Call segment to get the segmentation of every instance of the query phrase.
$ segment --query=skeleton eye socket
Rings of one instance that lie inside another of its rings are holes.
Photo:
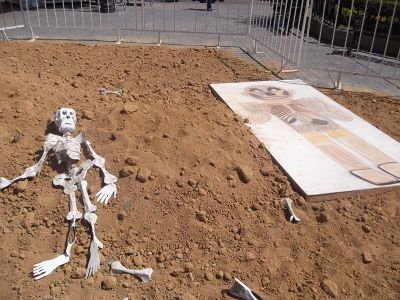
[[[74,113],[72,110],[69,114],[72,116]]]
[[[68,113],[66,111],[62,111],[62,114],[65,115]]]

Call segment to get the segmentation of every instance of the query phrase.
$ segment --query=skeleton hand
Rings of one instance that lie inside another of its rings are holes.
[[[97,202],[107,204],[111,196],[114,195],[114,198],[116,198],[117,192],[117,188],[115,184],[113,183],[109,184],[108,184],[101,189],[96,195],[97,199]]]

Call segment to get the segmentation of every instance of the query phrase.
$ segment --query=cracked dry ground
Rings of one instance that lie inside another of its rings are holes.
[[[68,226],[65,217],[68,210],[68,200],[61,190],[52,187],[52,178],[57,174],[54,156],[49,158],[38,177],[0,191],[0,248],[1,254],[0,299],[122,299],[128,296],[132,299],[231,299],[221,291],[232,286],[233,278],[238,277],[265,298],[309,299],[344,298],[400,299],[400,191],[390,191],[377,194],[357,195],[322,203],[306,203],[292,188],[286,177],[242,121],[210,92],[209,83],[273,79],[271,75],[254,65],[241,61],[225,52],[208,49],[175,49],[169,48],[43,43],[0,43],[0,176],[10,178],[20,174],[38,158],[46,133],[53,131],[50,121],[53,112],[62,105],[75,108],[79,117],[79,130],[85,130],[88,139],[99,154],[105,157],[107,168],[118,177],[118,197],[105,206],[98,205],[97,232],[105,247],[101,251],[102,269],[88,280],[82,278],[86,267],[90,233],[84,221],[78,223],[77,240],[73,248],[71,261],[40,281],[34,281],[29,275],[34,264],[62,253]],[[323,91],[394,138],[400,141],[400,99],[367,94]],[[153,280],[147,285],[128,275],[110,275],[106,263],[117,259],[130,268],[154,267]],[[286,221],[280,202],[282,196],[288,196],[295,200],[295,210],[302,221],[296,225]],[[98,170],[92,170],[88,176],[92,200],[101,185]],[[112,89],[122,88],[126,94],[121,98],[111,96],[101,97],[97,90],[102,86]],[[235,170],[236,165],[251,169],[251,181],[246,184],[240,181]],[[135,178],[139,169],[147,175],[143,183]]]

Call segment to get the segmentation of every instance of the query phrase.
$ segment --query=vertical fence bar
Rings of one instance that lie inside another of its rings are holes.
[[[359,41],[358,39],[356,54],[356,58],[358,57],[358,53],[360,48],[360,44],[362,37],[364,26],[366,15],[368,5],[368,1],[370,0],[366,0],[364,10],[362,22],[360,32]]]
[[[173,3],[173,30],[175,33],[176,19],[176,5],[175,7],[176,0],[174,0]]]
[[[76,28],[76,22],[75,15],[75,11],[73,2],[71,2],[72,13],[73,19],[73,28]]]
[[[368,59],[367,68],[368,69],[370,62],[371,57],[374,45],[377,31],[378,25],[380,19],[380,15],[382,6],[383,0],[381,0],[380,3],[378,11],[378,17],[377,15],[375,26],[374,33],[372,41],[370,50]]]
[[[67,27],[67,21],[65,7],[65,1],[63,0],[62,1],[63,14],[64,18],[64,27]],[[90,1],[89,2],[90,4]]]
[[[251,0],[250,8],[249,13],[248,29],[247,32],[250,37],[251,35],[251,30],[253,18],[253,13],[254,1],[256,0]]]
[[[339,0],[337,7],[335,19],[334,25],[332,38],[330,50],[330,55],[332,55],[332,52],[335,36],[337,26],[337,22],[339,13],[340,3],[341,5],[341,0]]]
[[[279,32],[282,16],[282,9],[284,1],[285,0],[280,0],[279,16],[277,24],[275,28],[275,44],[274,48],[280,55],[280,51],[279,47],[277,50],[278,43],[280,39],[279,38]]]
[[[49,27],[49,22],[48,13],[46,1],[44,1],[45,11],[46,20],[47,26],[45,27]]]
[[[0,13],[1,13],[4,26],[5,27],[7,27],[6,21],[5,20],[3,8],[1,3],[3,2],[0,2]]]
[[[284,11],[283,24],[281,28],[281,35],[279,43],[279,49],[281,49],[282,42],[283,38],[283,34],[285,30],[284,29],[285,27],[286,15],[288,3],[288,0],[286,0],[285,7]],[[284,55],[284,52],[282,52],[281,55]]]
[[[272,33],[271,35],[272,25],[272,21],[274,17],[274,8],[273,10],[274,2],[277,0],[272,0],[272,5],[270,0],[269,2],[268,0],[268,20],[268,24],[266,28],[267,28],[266,32],[268,32],[268,38],[266,42],[267,46],[272,45],[273,35]]]
[[[318,45],[320,45],[321,41],[322,32],[324,24],[325,11],[326,7],[326,1],[328,0],[324,0],[323,7],[323,11],[321,21],[319,35],[318,41]]]
[[[344,58],[346,50],[347,50],[347,45],[348,37],[350,29],[351,22],[352,18],[352,15],[354,7],[354,0],[352,0],[350,12],[350,14],[349,18],[346,32],[345,41],[342,57],[342,59],[341,70],[343,67],[343,65],[345,58]]]
[[[295,55],[297,48],[297,43],[299,39],[298,36],[299,31],[300,27],[300,22],[303,17],[303,23],[304,21],[303,8],[304,4],[304,0],[302,0],[299,14],[299,18],[296,30],[296,34],[295,45],[293,51],[293,59],[291,60],[295,61]],[[300,43],[302,42],[301,40]]]
[[[94,28],[93,19],[93,15],[91,3],[91,0],[87,1],[89,2],[89,6],[90,16],[91,27],[92,29]]]
[[[38,22],[38,26],[40,29],[41,25],[40,18],[39,7],[39,3],[37,1],[36,9]]]
[[[268,6],[267,3],[263,3],[263,5],[262,9],[263,9],[260,20],[260,29],[259,34],[257,39],[262,42],[264,43],[265,39],[266,30],[266,26],[267,20],[266,21],[267,10]]]
[[[239,32],[239,28],[240,14],[240,4],[238,4],[238,10],[237,19],[236,24],[237,22],[236,34],[240,33]],[[219,2],[220,1],[216,2],[219,3]]]
[[[396,7],[397,9],[397,3],[398,1],[396,0],[393,8],[393,12],[392,14],[391,21],[388,34],[385,45],[383,57],[381,61],[381,63],[379,72],[380,76],[382,72],[383,63],[385,59],[388,45],[391,34],[393,22],[395,17]]]
[[[58,22],[56,10],[55,0],[53,0],[53,9],[55,18],[56,28],[58,28]]]
[[[81,17],[82,19],[82,28],[85,28],[84,16],[83,9],[82,0],[80,0]]]
[[[294,27],[295,29],[295,22],[297,14],[298,6],[298,0],[296,0],[295,7],[294,15],[293,18],[291,27],[291,31],[292,31]],[[287,56],[290,60],[290,51],[292,48],[292,44],[293,32],[291,32],[289,44],[288,51],[288,56]]]
[[[299,47],[299,51],[296,65],[300,65],[301,56],[303,43],[304,41],[305,30],[306,22],[308,21],[309,17],[311,0],[306,0],[306,6],[303,18],[303,20],[301,34]]]
[[[289,30],[289,26],[291,19],[289,18],[291,18],[293,3],[293,1],[290,1],[289,16],[287,21],[286,32],[286,37],[284,42],[283,51],[283,55],[285,56],[286,45],[287,43],[288,37],[287,37],[290,31]],[[289,57],[290,48],[288,52],[288,53],[287,57]]]

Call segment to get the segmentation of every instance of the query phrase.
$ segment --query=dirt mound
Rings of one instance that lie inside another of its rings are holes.
[[[209,83],[273,79],[263,70],[235,58],[225,52],[208,49],[178,49],[150,47],[40,43],[0,43],[0,150],[1,156],[0,175],[9,178],[21,174],[25,168],[34,164],[42,147],[45,134],[53,131],[50,118],[59,106],[72,106],[80,116],[78,131],[84,130],[97,153],[103,156],[111,173],[118,176],[118,197],[106,206],[98,206],[97,232],[105,247],[101,251],[102,269],[88,280],[82,279],[86,266],[90,235],[85,221],[79,223],[71,261],[40,281],[34,281],[29,275],[34,264],[62,253],[68,226],[65,217],[68,210],[68,200],[62,191],[52,187],[52,178],[57,174],[53,156],[49,158],[40,175],[24,184],[15,185],[0,192],[0,262],[3,267],[0,277],[0,299],[122,299],[127,296],[136,299],[229,299],[222,291],[232,285],[235,276],[257,291],[271,298],[373,298],[396,299],[400,298],[400,201],[400,193],[395,191],[371,195],[360,195],[318,204],[308,204],[293,190],[288,181],[244,123],[210,93]],[[328,92],[331,97],[399,140],[399,99],[356,93]],[[153,280],[147,285],[128,275],[117,275],[113,280],[107,269],[107,262],[119,259],[129,268],[154,267]],[[294,199],[296,213],[301,219],[300,224],[291,224],[285,219],[280,200],[284,196]],[[94,170],[87,175],[92,198],[102,185],[98,172]],[[98,90],[102,86],[111,89],[123,89],[124,97],[100,96]],[[245,172],[247,184],[240,180],[237,170]]]

